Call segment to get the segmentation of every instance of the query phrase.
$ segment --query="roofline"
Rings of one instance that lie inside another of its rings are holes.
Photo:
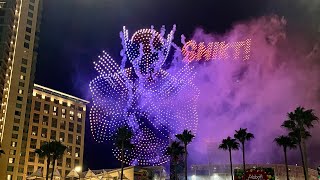
[[[40,88],[45,90],[50,91],[54,93],[55,93],[71,98],[82,102],[83,103],[87,104],[90,103],[89,101],[73,96],[69,94],[64,93],[50,88],[46,87],[36,84],[34,84],[34,86],[35,88]],[[37,90],[39,89],[35,89]],[[52,95],[54,95],[53,93]]]

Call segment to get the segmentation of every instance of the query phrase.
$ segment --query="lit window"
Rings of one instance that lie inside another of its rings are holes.
[[[25,80],[25,76],[24,75],[20,75],[20,79],[23,80]]]
[[[62,113],[65,113],[66,111],[66,109],[62,109]]]
[[[14,158],[9,158],[8,161],[10,163],[14,163]]]
[[[75,153],[75,157],[79,157],[79,154],[77,153]]]
[[[74,114],[74,112],[72,111],[70,111],[70,116],[73,116]]]
[[[18,92],[19,94],[23,94],[23,90],[19,89]]]
[[[11,144],[12,147],[16,147],[16,142],[12,142],[12,146]]]
[[[12,180],[12,175],[7,175],[7,180]]]
[[[78,118],[82,118],[82,114],[80,113],[78,113],[77,116]]]

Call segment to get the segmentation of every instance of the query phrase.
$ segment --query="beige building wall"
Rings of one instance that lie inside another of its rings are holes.
[[[42,168],[45,176],[47,171],[46,166],[46,161],[44,158],[40,158],[34,153],[35,149],[40,148],[41,144],[53,140],[61,141],[67,148],[64,157],[55,164],[55,169],[59,170],[61,176],[64,177],[73,169],[78,166],[83,166],[84,139],[85,131],[85,126],[86,104],[89,102],[73,96],[54,90],[35,84],[34,86],[29,125],[28,132],[28,136],[24,169],[24,175],[29,175],[36,171],[38,168]]]
[[[14,17],[13,32],[11,37],[9,57],[5,77],[6,77],[2,95],[0,115],[0,141],[2,149],[7,153],[0,158],[0,180],[22,179],[25,165],[26,144],[28,137],[28,133],[30,113],[28,111],[31,103],[33,80],[37,55],[36,51],[38,44],[37,32],[39,32],[39,24],[41,16],[41,0],[10,0],[11,3],[15,1],[16,7],[14,12]]]

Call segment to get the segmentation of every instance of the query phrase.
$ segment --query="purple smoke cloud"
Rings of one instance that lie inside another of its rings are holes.
[[[201,29],[196,30],[192,39],[198,42],[224,41],[228,42],[241,41],[248,38],[252,39],[250,60],[246,61],[229,59],[209,61],[204,63],[193,63],[197,73],[195,84],[200,90],[198,109],[199,117],[199,125],[196,139],[190,146],[190,158],[193,163],[228,163],[228,154],[217,149],[222,139],[233,135],[234,131],[242,127],[255,134],[255,139],[248,143],[247,154],[247,163],[282,163],[282,150],[276,146],[273,141],[275,137],[287,133],[280,126],[286,118],[286,113],[292,111],[298,106],[315,109],[316,113],[320,117],[319,88],[320,73],[319,56],[319,46],[304,40],[302,34],[290,35],[286,33],[286,20],[277,16],[268,16],[242,23],[236,24],[231,31],[223,35],[208,34]],[[312,131],[312,138],[308,141],[309,155],[309,164],[316,165],[319,161],[319,155],[315,152],[320,152],[319,129],[319,124]],[[290,163],[299,164],[300,160],[298,151],[290,151]],[[234,153],[235,163],[241,163],[240,151]]]

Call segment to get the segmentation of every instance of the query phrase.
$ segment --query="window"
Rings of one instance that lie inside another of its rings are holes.
[[[72,132],[73,132],[74,128],[74,123],[70,122],[69,123],[69,131]]]
[[[16,103],[16,108],[22,109],[20,108],[22,108],[22,104]]]
[[[65,137],[65,133],[61,132],[60,133],[59,139],[62,143],[63,142]]]
[[[81,145],[81,137],[80,136],[76,136],[76,143],[77,145]]]
[[[26,33],[25,38],[25,40],[30,41],[31,38],[29,34],[28,36]]]
[[[24,168],[19,168],[18,171],[19,173],[23,173],[24,172]]]
[[[37,101],[35,101],[34,110],[40,111],[41,107],[41,102]]]
[[[11,155],[15,155],[16,154],[16,150],[10,150],[9,154]]]
[[[12,175],[8,174],[7,176],[7,180],[12,180]],[[12,166],[12,170],[13,172],[13,168]]]
[[[80,157],[80,148],[76,147],[75,150],[75,157]]]
[[[17,176],[17,180],[23,180],[23,176]]]
[[[31,33],[31,28],[30,27],[26,27],[26,32]]]
[[[63,106],[67,107],[67,102],[63,102],[62,104]]]
[[[11,145],[12,147],[16,147],[16,145],[17,143],[13,141],[12,140]]]
[[[56,118],[52,118],[52,122],[51,126],[55,128],[57,128],[57,119]]]
[[[26,67],[21,67],[21,70],[19,70],[23,73],[26,73],[27,70]]]
[[[7,171],[12,172],[13,172],[14,168],[13,166],[8,166],[7,169]]]
[[[71,168],[71,158],[66,158],[66,167]]]
[[[74,115],[74,112],[72,111],[70,111],[70,120],[74,120],[74,116],[73,118]]]
[[[66,148],[67,154],[71,156],[72,154],[72,147],[68,146],[67,145],[67,150]]]
[[[16,118],[14,118],[14,123],[20,124],[18,123],[20,123],[20,119]]]
[[[19,86],[22,87],[26,86],[25,85],[23,82],[19,82]]]
[[[13,131],[19,131],[19,127],[17,126],[13,126]]]
[[[50,97],[47,97],[46,95],[45,100],[45,101],[50,102]]]
[[[61,130],[65,130],[66,126],[65,125],[65,121],[61,121],[60,124],[60,128]]]
[[[49,117],[47,116],[43,116],[43,123],[42,124],[46,126],[49,124]]]
[[[12,139],[18,139],[18,134],[12,134]]]
[[[24,100],[23,99],[23,97],[17,96],[17,100],[20,101]]]
[[[57,104],[59,104],[59,100],[55,99],[54,98],[54,103]]]
[[[28,60],[24,58],[22,58],[22,64],[27,65]]]
[[[35,113],[33,116],[33,122],[38,124],[39,123],[40,115]]]
[[[21,112],[19,111],[15,111],[15,115],[18,116],[22,115],[21,114]]]
[[[48,104],[44,104],[44,113],[48,114],[50,109],[50,105]]]
[[[56,116],[58,115],[58,107],[54,106],[53,107],[53,115]]]
[[[31,138],[30,144],[30,148],[36,149],[37,141],[37,139],[35,139]],[[30,154],[29,156],[33,155],[30,153],[32,153],[32,152],[28,153]],[[34,153],[35,152],[33,152],[33,153]]]
[[[34,10],[34,6],[30,4],[29,5],[29,9],[33,11]]]
[[[28,17],[32,18],[33,17],[33,13],[32,12],[28,12]]]
[[[51,131],[50,139],[55,140],[56,140],[56,131],[52,130]]]
[[[20,75],[20,80],[25,80],[25,76],[24,75]]]
[[[78,122],[82,122],[82,114],[81,113],[77,113],[78,121]]]
[[[23,90],[19,89],[18,88],[18,93],[21,94],[23,94]]]
[[[32,126],[32,133],[30,133],[34,136],[37,136],[38,132],[38,126]]]
[[[77,127],[77,133],[80,133],[81,135],[82,126],[78,124]]]
[[[27,24],[31,26],[32,26],[32,20],[28,19],[27,20]]]
[[[62,166],[63,161],[61,157],[60,159],[57,160],[57,166]]]
[[[29,49],[30,45],[28,44],[30,43],[24,42],[24,47],[28,49]]]
[[[8,163],[14,163],[14,158],[9,158],[8,161]]]
[[[41,137],[46,138],[47,138],[47,129],[46,128],[42,128],[41,135]]]
[[[73,143],[73,135],[72,134],[68,134],[68,143]]]

